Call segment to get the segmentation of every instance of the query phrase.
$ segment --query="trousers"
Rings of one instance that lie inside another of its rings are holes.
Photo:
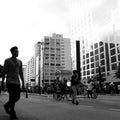
[[[20,98],[20,94],[21,88],[20,90],[20,85],[12,84],[8,84],[7,87],[9,95],[9,100],[6,104],[6,107],[7,105],[9,109],[10,107],[10,114],[15,114],[15,104]]]

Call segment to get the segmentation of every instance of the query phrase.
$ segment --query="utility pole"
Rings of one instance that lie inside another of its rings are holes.
[[[80,65],[81,67],[80,61],[81,63],[80,58],[80,41],[76,41],[76,66],[78,74],[78,78],[81,82],[81,70]]]

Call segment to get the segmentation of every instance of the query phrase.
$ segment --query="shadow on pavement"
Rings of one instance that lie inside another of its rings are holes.
[[[0,115],[0,120],[9,120],[9,116],[5,115]]]

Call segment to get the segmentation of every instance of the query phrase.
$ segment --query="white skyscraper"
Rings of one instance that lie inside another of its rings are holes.
[[[82,78],[85,79],[94,75],[99,75],[97,66],[99,65],[101,67],[102,77],[106,77],[113,73],[113,70],[114,72],[116,67],[120,62],[120,57],[119,53],[120,43],[119,38],[120,40],[120,31],[119,33],[120,27],[120,1],[118,0],[71,0],[71,6],[72,26],[72,31],[71,29],[72,35],[72,52],[73,66],[75,69],[76,65],[76,48],[75,41],[78,40],[80,41],[80,46],[81,64],[81,68]],[[107,58],[105,57],[109,57],[109,61]]]
[[[44,84],[49,84],[53,83],[56,78],[55,74],[57,70],[58,71],[64,70],[68,71],[71,71],[72,70],[71,57],[71,48],[70,39],[68,38],[64,38],[62,34],[57,34],[53,33],[52,36],[45,36],[43,40],[44,45],[43,50],[43,62],[41,62],[42,69],[43,73],[41,75],[43,79],[42,79]]]

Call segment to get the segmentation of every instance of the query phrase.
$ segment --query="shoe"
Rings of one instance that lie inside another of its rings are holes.
[[[79,103],[80,102],[76,101],[75,104],[78,105]]]
[[[76,104],[74,103],[76,102],[72,101],[73,104]]]
[[[15,115],[10,115],[10,120],[17,120],[19,118]]]
[[[10,112],[9,108],[5,103],[4,108],[6,113],[9,114],[10,114]]]

